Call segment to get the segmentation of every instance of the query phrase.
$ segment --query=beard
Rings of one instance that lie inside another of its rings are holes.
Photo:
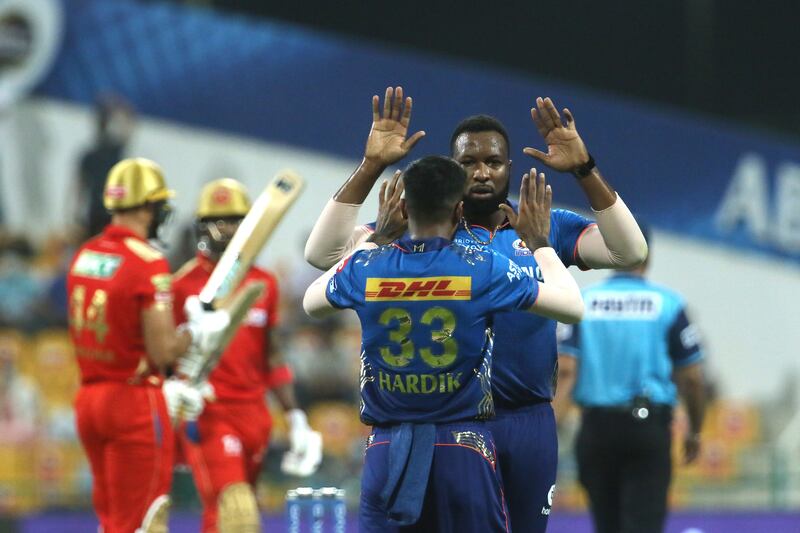
[[[506,184],[504,188],[487,198],[473,198],[468,194],[463,197],[464,215],[467,220],[483,217],[490,215],[499,209],[499,204],[503,203],[507,200],[510,184],[510,179]]]
[[[220,240],[215,239],[207,233],[203,233],[198,240],[197,246],[199,251],[214,261],[216,261],[221,257],[230,241],[230,239]]]
[[[170,220],[172,213],[171,207],[165,202],[157,202],[152,205],[153,213],[153,218],[148,229],[147,239],[159,241],[163,246],[162,232],[165,225]]]

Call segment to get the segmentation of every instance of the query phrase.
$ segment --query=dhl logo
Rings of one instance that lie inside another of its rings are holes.
[[[394,301],[449,300],[471,300],[471,276],[451,276],[449,277],[405,278],[367,278],[365,291],[366,301]]]

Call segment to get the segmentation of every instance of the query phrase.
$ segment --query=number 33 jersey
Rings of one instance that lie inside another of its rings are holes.
[[[67,281],[69,304],[69,328],[81,372],[82,383],[105,381],[128,381],[136,378],[140,379],[155,373],[147,358],[144,344],[141,313],[155,304],[170,310],[172,302],[171,281],[168,264],[163,255],[126,228],[110,225],[98,236],[90,240],[78,250],[70,266]]]
[[[358,313],[362,328],[361,377],[361,419],[366,424],[436,423],[489,418],[495,413],[491,393],[491,367],[493,312],[530,309],[538,294],[538,283],[508,258],[489,250],[470,250],[445,239],[435,238],[423,240],[403,239],[394,244],[367,251],[358,251],[343,261],[329,282],[326,293],[329,301],[335,308],[352,308]]]

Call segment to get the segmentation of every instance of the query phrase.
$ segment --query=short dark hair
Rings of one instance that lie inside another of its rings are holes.
[[[508,133],[504,125],[496,118],[492,116],[482,114],[468,117],[462,120],[456,127],[451,135],[450,144],[450,150],[453,155],[456,141],[461,134],[466,133],[474,133],[490,131],[499,133],[504,139],[509,154],[510,152],[510,145]]]
[[[465,171],[457,162],[450,158],[442,156],[427,156],[412,162],[406,168],[403,175],[406,205],[410,216],[417,221],[428,223],[441,221],[450,215],[454,207],[462,200],[466,179]]]

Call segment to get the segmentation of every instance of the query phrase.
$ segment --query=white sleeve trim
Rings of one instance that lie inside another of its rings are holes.
[[[322,318],[340,310],[331,304],[327,297],[327,289],[330,279],[334,276],[344,263],[346,259],[343,259],[320,276],[309,286],[304,295],[303,302],[304,311],[310,316],[316,318]],[[367,250],[374,249],[378,247],[375,243],[367,242],[359,244],[352,253],[362,250]]]
[[[576,323],[581,320],[584,309],[583,300],[578,286],[575,280],[563,264],[553,248],[545,247],[534,250],[534,256],[540,268],[544,282],[539,284],[539,290],[537,298],[530,311],[568,324]]]

